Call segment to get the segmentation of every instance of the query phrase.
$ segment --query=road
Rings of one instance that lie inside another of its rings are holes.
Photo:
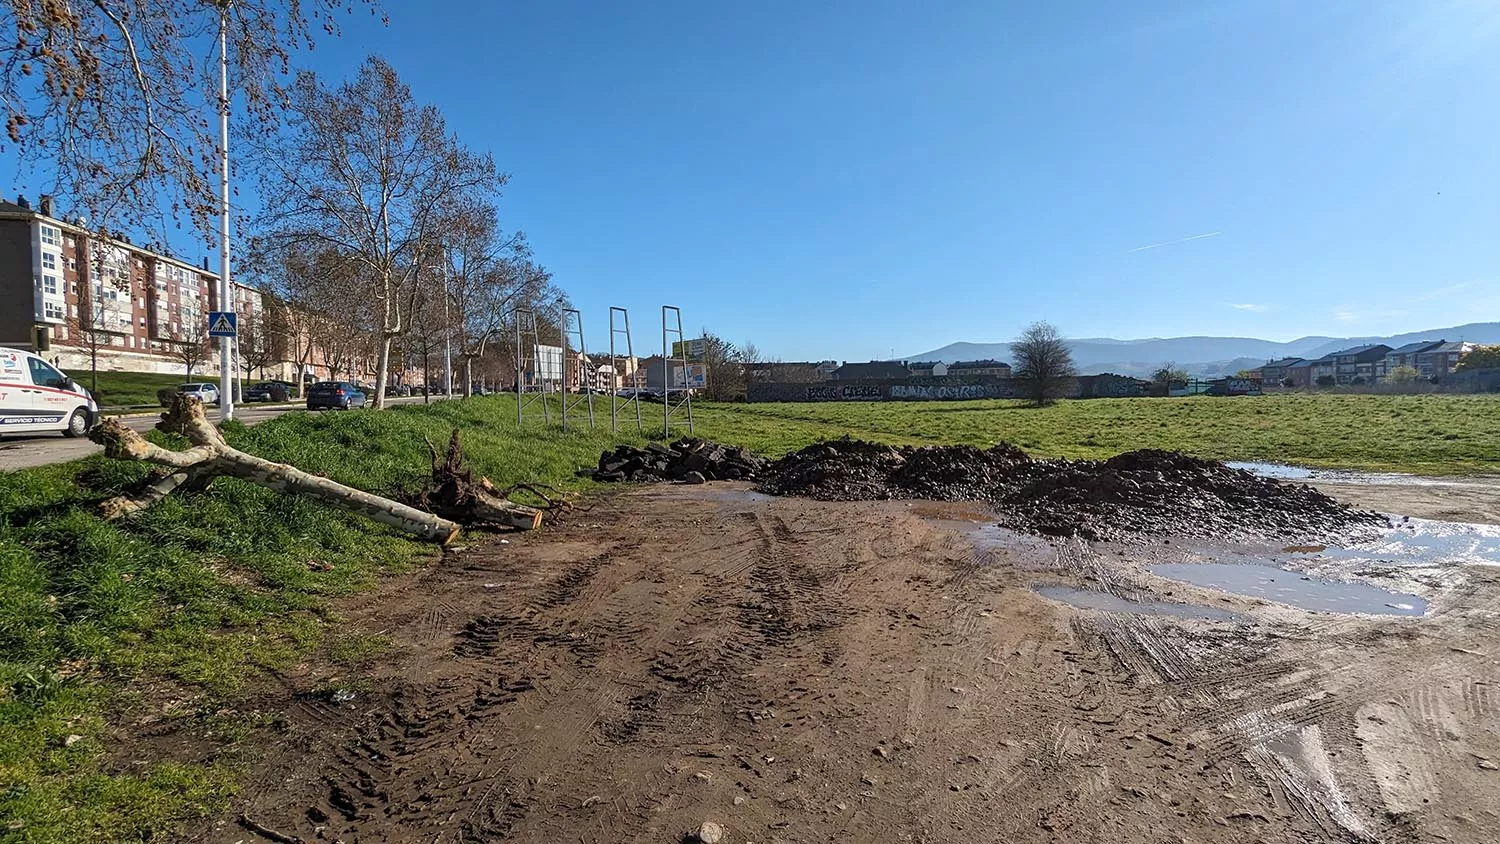
[[[11,434],[0,438],[0,471],[11,471],[80,459],[102,451],[101,447],[85,439],[68,439],[57,433]],[[239,405],[236,409],[236,419],[251,426],[291,411],[301,410],[302,406],[257,407],[253,405]],[[125,417],[126,424],[137,431],[143,432],[151,429],[159,419],[159,414],[142,415]],[[387,398],[390,404],[408,404],[422,402],[422,396],[402,398]],[[210,418],[216,418],[216,409],[210,408]],[[433,396],[434,401],[444,397]]]

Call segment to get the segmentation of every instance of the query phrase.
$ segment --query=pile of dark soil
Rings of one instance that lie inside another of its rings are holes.
[[[761,488],[768,493],[831,500],[901,499],[980,500],[993,502],[1001,525],[1041,535],[1104,540],[1143,534],[1228,537],[1316,537],[1384,521],[1378,514],[1352,509],[1307,486],[1265,478],[1212,461],[1156,450],[1131,451],[1103,461],[1035,460],[1008,443],[984,450],[969,446],[891,447],[848,439],[809,446],[772,464],[762,475]]]
[[[597,468],[590,473],[593,480],[606,482],[633,481],[680,481],[690,483],[701,483],[707,480],[754,480],[769,462],[739,447],[733,447],[695,438],[683,438],[668,445],[652,442],[642,449],[624,444],[602,453]]]

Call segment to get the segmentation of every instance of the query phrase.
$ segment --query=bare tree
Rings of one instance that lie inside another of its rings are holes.
[[[259,318],[247,311],[239,316],[235,351],[238,364],[244,371],[246,380],[254,379],[257,369],[264,375],[264,368],[279,360],[280,356],[275,345],[275,337],[271,332],[265,318],[265,303],[268,297],[262,296],[262,312]]]
[[[378,12],[372,0],[94,0],[78,3],[18,0],[0,5],[0,59],[5,71],[0,90],[8,136],[26,167],[52,174],[52,190],[95,219],[128,228],[166,220],[155,212],[170,209],[167,219],[185,211],[205,231],[218,213],[217,39],[222,18],[226,23],[232,90],[249,118],[235,125],[246,132],[275,125],[286,99],[284,82],[293,52],[312,46],[314,33],[338,34],[338,14],[365,5]]]
[[[263,172],[261,195],[269,198],[260,222],[271,236],[332,247],[361,269],[354,277],[362,283],[355,299],[374,303],[378,338],[376,407],[383,406],[392,342],[404,332],[418,273],[440,247],[435,229],[442,208],[453,198],[499,190],[507,181],[488,154],[474,154],[449,133],[436,107],[419,105],[388,63],[370,56],[352,80],[330,90],[311,74],[300,74],[292,101],[288,131],[258,156]]]
[[[183,364],[185,371],[185,381],[192,381],[193,372],[211,358],[214,349],[213,342],[204,336],[194,338],[176,339],[167,342],[169,351],[174,360]]]
[[[1169,385],[1174,382],[1184,382],[1188,380],[1188,373],[1179,367],[1172,361],[1166,361],[1152,375],[1152,380],[1160,384]]]
[[[471,396],[474,379],[474,360],[484,355],[489,343],[503,334],[508,313],[517,306],[535,307],[556,300],[560,294],[550,283],[550,273],[532,261],[532,253],[523,233],[503,234],[494,205],[481,198],[463,198],[445,217],[442,251],[442,285],[449,299],[445,314],[454,345],[463,367],[462,381],[464,396]]]
[[[115,334],[104,328],[103,310],[101,305],[95,302],[92,296],[80,298],[76,314],[67,320],[67,325],[70,339],[83,348],[89,360],[90,376],[90,394],[98,396],[97,382],[98,365],[101,351],[112,344]]]
[[[701,363],[705,368],[706,384],[705,397],[718,401],[730,401],[745,394],[745,370],[742,351],[729,342],[704,329],[701,335],[704,341]]]
[[[1026,395],[1036,407],[1043,406],[1064,395],[1076,373],[1071,351],[1055,326],[1045,322],[1035,322],[1026,328],[1019,339],[1011,344],[1012,354],[1016,360],[1015,375],[1021,382]]]

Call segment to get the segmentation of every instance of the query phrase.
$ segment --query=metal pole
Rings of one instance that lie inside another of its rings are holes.
[[[445,370],[446,396],[452,399],[452,356],[451,329],[449,311],[449,278],[446,246],[444,245],[442,265],[444,311],[445,345]]]
[[[230,275],[229,137],[229,97],[227,79],[227,26],[228,4],[221,8],[220,33],[220,116],[221,259],[219,290],[219,305],[222,310],[233,311]],[[223,421],[233,420],[234,412],[232,342],[231,337],[220,337],[220,375],[221,379],[220,416]]]

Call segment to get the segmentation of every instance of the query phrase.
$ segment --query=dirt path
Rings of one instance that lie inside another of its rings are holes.
[[[193,840],[262,842],[233,819],[240,814],[304,842],[676,841],[708,819],[725,825],[729,842],[1244,841],[1492,841],[1500,824],[1500,772],[1479,765],[1499,756],[1500,674],[1495,658],[1496,584],[1480,579],[1447,596],[1430,619],[1361,620],[1264,609],[1253,602],[1165,586],[1139,570],[1150,549],[1115,552],[1010,538],[976,548],[966,518],[982,517],[974,506],[772,499],[718,486],[657,488],[616,495],[561,527],[460,553],[343,611],[359,628],[391,637],[400,649],[350,701],[335,702],[316,669],[288,680],[292,689],[259,705],[288,710],[284,737],[231,812]],[[1180,600],[1187,594],[1256,619],[1217,623],[1075,610],[1036,595],[1033,582],[1067,583],[1112,596]]]
[[[1489,477],[1453,480],[1443,479],[1416,479],[1432,481],[1425,484],[1414,483],[1392,484],[1324,482],[1313,480],[1310,485],[1337,499],[1361,508],[1435,520],[1488,524],[1500,524],[1500,479]]]

